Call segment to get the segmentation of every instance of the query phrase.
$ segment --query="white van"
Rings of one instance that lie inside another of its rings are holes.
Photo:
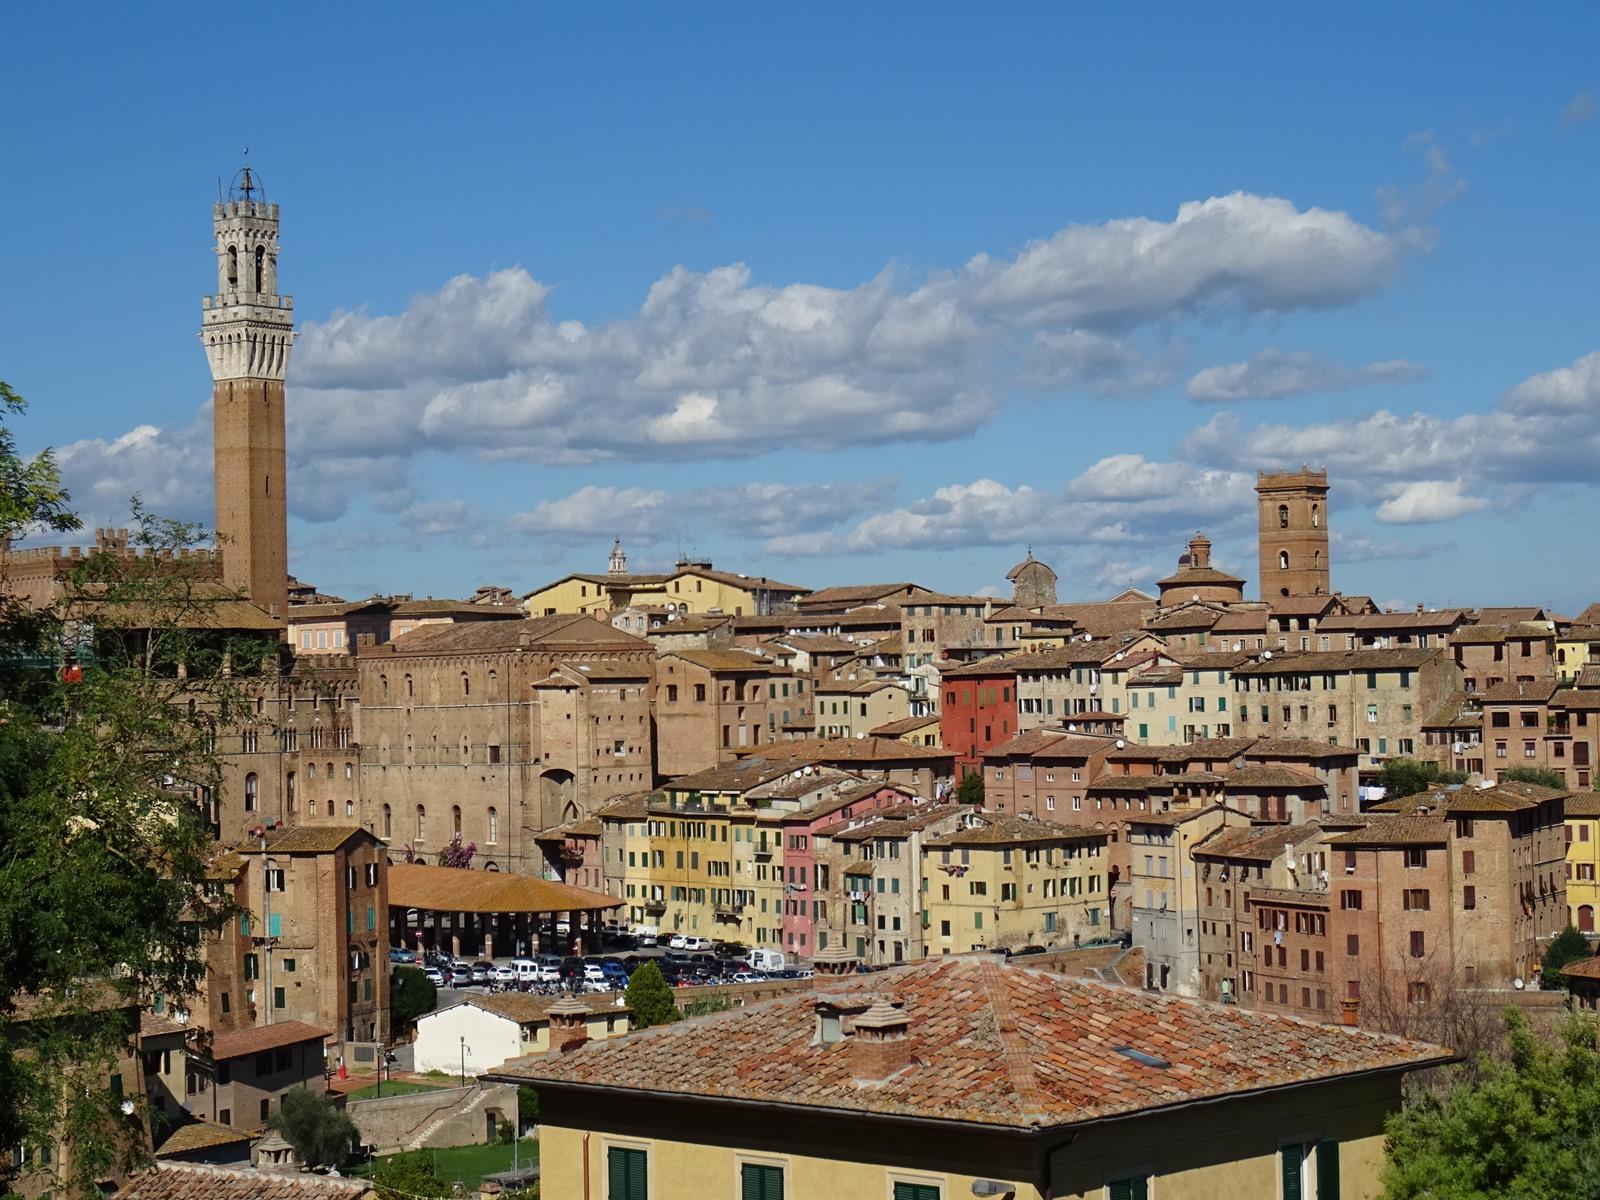
[[[510,965],[516,973],[517,982],[531,982],[537,980],[537,964],[531,960],[524,958],[516,958],[511,961]]]
[[[781,951],[770,949],[758,948],[750,951],[743,961],[753,970],[768,974],[784,970],[786,966],[784,956]]]

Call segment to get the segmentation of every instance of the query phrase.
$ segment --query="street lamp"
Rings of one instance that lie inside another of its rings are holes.
[[[460,1038],[461,1054],[461,1086],[465,1088],[465,1056],[469,1048],[465,1046],[465,1039],[463,1034]]]

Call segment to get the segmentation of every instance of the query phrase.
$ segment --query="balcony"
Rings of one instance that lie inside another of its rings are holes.
[[[776,848],[775,844],[764,842],[758,842],[755,847],[753,852],[755,857],[759,859],[770,859]]]
[[[643,906],[644,912],[660,914],[665,912],[667,906],[665,899],[649,899],[644,902]]]
[[[713,911],[714,920],[736,924],[740,923],[743,918],[743,913],[747,905],[741,904],[722,903],[714,906]]]

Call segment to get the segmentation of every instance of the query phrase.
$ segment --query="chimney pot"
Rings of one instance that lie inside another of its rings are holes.
[[[1356,998],[1346,998],[1341,1001],[1341,1025],[1349,1027],[1356,1027],[1359,1023],[1359,1015],[1360,1001]]]
[[[592,1010],[574,996],[567,996],[547,1009],[549,1054],[558,1055],[579,1048],[588,1041],[587,1019]]]
[[[849,1042],[852,1078],[859,1082],[876,1082],[885,1080],[911,1064],[911,1041],[908,1034],[910,1021],[907,1013],[880,999],[854,1020]]]

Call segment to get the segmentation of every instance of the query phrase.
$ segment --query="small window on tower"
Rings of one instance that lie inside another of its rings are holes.
[[[228,251],[228,265],[227,278],[230,285],[236,286],[238,281],[238,257],[237,248],[229,246]]]
[[[1287,550],[1279,551],[1278,562],[1280,571],[1289,569],[1289,554]]]
[[[1320,527],[1320,506],[1314,504],[1311,509],[1311,522],[1313,527]]]
[[[254,278],[255,282],[254,290],[258,293],[263,290],[263,274],[265,255],[265,251],[263,246],[258,245],[255,250]]]
[[[1287,505],[1280,504],[1278,508],[1278,515],[1280,528],[1288,528],[1289,524],[1289,510]]]

